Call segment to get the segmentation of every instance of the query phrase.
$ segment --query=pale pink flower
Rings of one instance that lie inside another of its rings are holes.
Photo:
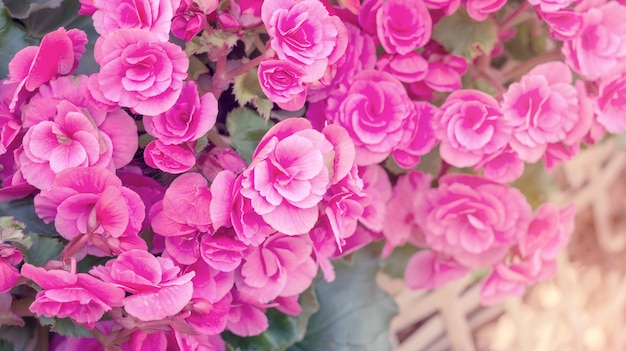
[[[192,81],[185,82],[180,95],[174,106],[163,113],[153,116],[143,116],[143,122],[147,132],[159,139],[162,143],[167,145],[178,144],[197,140],[207,133],[215,124],[218,112],[217,101],[214,95],[209,92],[200,97],[198,93],[196,83]]]
[[[467,0],[465,5],[468,13],[470,17],[476,21],[482,21],[486,19],[490,15],[498,11],[506,4],[506,0]]]
[[[289,61],[304,68],[306,72],[304,82],[312,82],[322,78],[329,64],[336,62],[345,52],[347,44],[347,36],[346,29],[342,21],[336,16],[331,16],[328,11],[319,0],[267,0],[262,3],[261,17],[270,37],[270,44],[280,59]]]
[[[252,164],[243,172],[241,194],[250,200],[254,211],[262,217],[264,221],[280,232],[289,235],[296,235],[308,232],[316,224],[319,214],[317,206],[330,186],[348,174],[354,161],[354,149],[345,130],[337,126],[327,126],[321,133],[311,128],[311,124],[304,118],[292,118],[280,122],[269,130],[260,142],[253,156]]]
[[[242,176],[236,178],[233,187],[232,211],[230,213],[230,220],[239,240],[248,245],[258,246],[270,235],[277,231],[265,221],[262,216],[257,213],[253,207],[250,199],[241,194],[242,186]]]
[[[143,321],[149,321],[160,320],[174,315],[181,311],[191,299],[193,292],[193,285],[191,280],[196,273],[190,272],[181,275],[181,270],[170,258],[156,257],[144,250],[130,250],[109,261],[103,266],[97,266],[91,269],[89,273],[114,286],[119,287],[131,294],[121,301],[127,313]]]
[[[0,242],[0,293],[4,293],[9,291],[13,288],[20,277],[20,274],[14,266],[22,262],[23,257],[21,251],[17,248]]]
[[[87,244],[88,252],[95,255],[103,256],[115,254],[135,248],[146,249],[146,243],[138,236],[145,214],[145,207],[139,196],[131,190],[122,186],[121,180],[108,170],[101,168],[69,168],[56,175],[51,187],[43,190],[35,197],[34,201],[36,214],[47,223],[54,221],[55,227],[60,235],[69,241],[84,235],[88,236]]]
[[[377,69],[387,72],[393,75],[402,82],[406,83],[410,83],[423,80],[427,74],[429,65],[427,61],[419,54],[413,51],[412,51],[404,55],[397,55],[383,54],[378,60],[376,64]]]
[[[268,307],[266,304],[260,302],[252,296],[248,296],[240,293],[237,289],[233,289],[233,303],[228,315],[227,325],[227,329],[233,333],[240,336],[252,336],[260,334],[266,330],[269,326],[269,322],[265,313]]]
[[[440,153],[443,160],[457,167],[466,167],[473,166],[481,160],[484,156],[500,152],[507,144],[511,136],[512,128],[502,116],[499,104],[494,98],[480,91],[467,89],[456,91],[448,96],[445,102],[432,120],[432,124],[436,137],[441,140]]]
[[[494,181],[502,183],[509,183],[522,176],[525,164],[520,158],[517,152],[516,152],[510,147],[506,147],[505,149],[498,153],[486,156],[474,168],[474,170],[483,169],[483,176]]]
[[[491,273],[482,284],[480,294],[481,303],[486,306],[493,305],[508,297],[522,296],[524,294],[526,286],[528,282],[527,275],[522,266],[508,266],[501,263],[496,265]]]
[[[597,100],[597,114],[596,121],[600,124],[610,133],[618,134],[626,131],[626,70],[617,70],[615,74],[611,74],[604,77],[599,81],[599,88]]]
[[[404,275],[404,279],[407,286],[411,289],[435,289],[451,281],[460,279],[469,273],[469,268],[455,261],[453,257],[446,257],[429,250],[421,250],[413,255],[408,262],[406,268]]]
[[[573,9],[566,8],[553,12],[544,12],[537,10],[538,15],[543,19],[548,26],[551,36],[556,39],[563,40],[561,41],[576,39],[580,34],[580,32],[583,27],[583,14]]]
[[[533,164],[542,157],[548,144],[563,141],[567,136],[568,132],[574,129],[580,122],[581,117],[577,90],[572,84],[572,73],[564,63],[554,61],[537,66],[521,78],[520,82],[513,83],[503,95],[502,109],[505,120],[514,127],[513,136],[510,142],[511,147],[517,152],[522,160]]]
[[[446,54],[448,55],[432,55],[428,58],[429,62],[427,75],[424,80],[425,84],[432,89],[439,92],[451,92],[460,89],[462,85],[461,78],[466,72],[468,68],[467,60],[462,56]]]
[[[389,0],[382,3],[382,6],[376,11],[376,31],[379,39],[384,49],[387,53],[405,55],[414,50],[425,45],[430,39],[432,32],[432,19],[427,9],[422,0]]]
[[[150,142],[144,149],[144,158],[147,165],[153,168],[159,169],[165,172],[173,174],[180,174],[188,171],[196,164],[195,151],[195,143],[170,144],[170,145],[163,143],[159,138]]]
[[[364,226],[373,231],[379,232],[383,230],[383,222],[386,215],[386,205],[392,196],[392,187],[388,175],[383,167],[379,165],[370,165],[360,169],[360,175],[363,181],[363,193],[369,198],[370,202],[364,208],[363,213],[359,219]]]
[[[407,126],[401,142],[396,149],[392,151],[392,156],[394,160],[400,167],[408,169],[412,168],[420,162],[420,156],[425,155],[431,151],[438,143],[438,139],[435,137],[431,122],[437,112],[437,107],[425,101],[414,102],[414,110]]]
[[[240,174],[247,166],[244,160],[234,151],[230,148],[226,147],[214,147],[210,148],[204,148],[199,154],[197,158],[197,167],[204,177],[208,180],[212,182],[220,171],[227,170],[236,174]]]
[[[25,277],[32,280],[44,290],[37,292],[35,300],[29,307],[30,311],[40,316],[64,318],[69,318],[89,328],[93,328],[96,322],[101,319],[103,315],[113,307],[121,306],[121,302],[124,297],[124,290],[106,283],[88,274],[80,273],[78,274],[62,270],[48,270],[25,263],[21,269],[21,274]]]
[[[337,245],[340,249],[345,244],[345,240],[354,234],[356,230],[359,218],[363,216],[364,211],[363,198],[352,192],[340,192],[331,196],[328,200],[324,202],[324,217],[327,221],[330,230],[333,234],[336,240]]]
[[[201,236],[200,243],[200,255],[207,264],[213,268],[223,272],[229,272],[235,270],[241,263],[248,246],[240,241],[236,238],[232,229],[220,228],[215,234],[211,235],[205,234]]]
[[[303,107],[306,100],[308,85],[304,83],[306,73],[304,66],[284,60],[265,60],[259,64],[258,73],[258,79],[263,92],[268,98],[274,102],[281,108],[290,111],[296,111]]]
[[[351,79],[347,89],[343,90],[336,90],[329,98],[329,107],[326,112],[329,122],[339,125],[347,130],[356,148],[356,163],[361,166],[378,163],[385,159],[401,142],[413,111],[413,103],[409,98],[401,82],[388,73],[371,70],[364,70]]]
[[[139,1],[131,0],[118,0],[114,1],[104,0],[93,0],[93,5],[96,9],[92,16],[95,30],[102,36],[105,37],[120,29],[126,29],[130,28],[139,29],[145,29],[152,32],[162,41],[168,41],[171,22],[173,15],[173,4],[171,0],[143,0]]]
[[[518,190],[477,176],[454,174],[447,174],[439,179],[439,187],[416,194],[414,210],[415,220],[423,231],[425,243],[434,251],[452,257],[458,262],[470,268],[488,267],[503,259],[508,252],[526,231],[532,216],[531,209],[524,197]]]
[[[114,32],[105,38],[100,38],[96,44],[94,55],[97,63],[101,66],[99,73],[90,76],[89,87],[93,97],[106,104],[118,104],[122,106],[131,108],[140,114],[151,115],[157,115],[170,109],[177,101],[183,86],[183,81],[186,77],[189,62],[185,54],[180,47],[172,43],[160,41],[156,34],[144,29],[121,29]]]
[[[250,247],[244,262],[235,273],[235,285],[241,293],[253,297],[259,302],[266,303],[279,296],[290,296],[300,294],[310,286],[317,272],[317,267],[311,255],[312,251],[312,242],[306,235],[296,236],[288,236],[280,234],[275,234],[267,238],[259,247]]]
[[[614,1],[610,1],[598,6],[586,9],[577,9],[583,15],[583,28],[579,35],[571,40],[564,41],[562,51],[565,56],[565,62],[575,71],[588,79],[594,80],[607,73],[626,58],[626,6]]]

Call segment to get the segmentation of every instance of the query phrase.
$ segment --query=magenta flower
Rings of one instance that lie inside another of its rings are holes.
[[[211,182],[215,179],[218,173],[225,170],[238,174],[242,173],[247,166],[244,160],[234,151],[230,148],[224,147],[214,147],[209,150],[208,148],[203,149],[199,154],[197,158],[197,166],[204,177]]]
[[[171,259],[163,257],[156,257],[144,250],[132,250],[120,254],[117,258],[107,261],[106,266],[97,266],[91,269],[89,273],[108,283],[121,288],[131,294],[123,299],[122,303],[126,311],[131,315],[143,321],[160,320],[174,315],[181,311],[191,299],[193,292],[193,285],[191,281],[195,274],[192,272],[181,274],[181,270]]]
[[[488,267],[501,260],[526,232],[532,216],[531,209],[522,194],[516,189],[476,176],[449,174],[440,178],[439,187],[419,193],[415,201],[414,214],[415,220],[422,230],[426,244],[434,251],[450,256],[463,265],[472,268]]]
[[[308,86],[302,81],[306,73],[304,67],[298,64],[283,60],[265,60],[259,64],[258,75],[259,82],[264,94],[281,108],[290,111],[296,111],[303,107],[306,100]]]
[[[440,152],[443,159],[447,162],[457,167],[468,167],[477,164],[483,156],[500,152],[506,146],[511,136],[512,128],[502,116],[499,104],[493,97],[477,90],[461,90],[450,94],[433,119],[432,124],[435,134],[441,141]]]
[[[465,276],[471,270],[455,261],[453,257],[446,257],[429,250],[421,250],[412,256],[407,264],[404,276],[405,281],[408,287],[415,290],[420,289],[435,289],[451,281],[457,280]]]
[[[422,0],[390,0],[383,2],[381,7],[377,10],[376,16],[377,34],[381,44],[387,53],[405,55],[416,49],[425,45],[430,39],[432,32],[432,20],[430,14],[427,9]]]
[[[384,71],[393,75],[402,82],[406,83],[410,83],[423,80],[426,76],[428,71],[428,62],[419,54],[413,51],[412,51],[404,55],[397,55],[383,54],[377,61],[376,66],[379,70]]]
[[[465,5],[468,13],[471,18],[476,21],[482,21],[486,19],[489,15],[498,11],[506,4],[506,0],[467,0]]]
[[[169,145],[164,143],[159,139],[157,139],[150,142],[144,149],[144,158],[147,165],[153,168],[162,170],[162,171],[173,174],[180,174],[188,171],[195,165],[196,161],[194,149],[195,144],[190,143],[174,144]]]
[[[137,113],[154,116],[165,112],[173,106],[180,96],[189,63],[185,54],[179,46],[168,42],[162,42],[156,34],[144,29],[121,29],[114,32],[105,38],[99,38],[94,54],[96,61],[101,65],[100,72],[91,76],[89,86],[92,96],[103,103],[111,105],[117,104],[134,109]]]
[[[124,297],[124,290],[106,283],[88,274],[81,273],[77,274],[62,270],[48,270],[25,263],[22,267],[21,274],[25,277],[32,280],[44,290],[37,293],[34,301],[29,308],[35,314],[47,317],[70,318],[76,322],[84,325],[89,328],[93,328],[96,322],[101,319],[103,315],[113,307],[121,306],[121,302]]]
[[[0,242],[0,294],[10,291],[16,284],[20,276],[20,274],[14,266],[22,262],[23,257],[21,251],[17,248]]]
[[[414,110],[409,121],[401,142],[396,149],[392,151],[392,156],[395,162],[401,167],[408,169],[412,168],[420,162],[420,156],[427,154],[435,147],[438,141],[434,134],[431,122],[437,112],[437,108],[428,102],[421,101],[414,103]]]
[[[305,82],[312,82],[322,78],[329,64],[336,62],[345,52],[347,44],[347,35],[345,26],[337,16],[331,16],[321,2],[317,0],[265,0],[261,9],[261,17],[270,37],[270,44],[280,59],[289,61],[301,67],[306,71]]]
[[[118,30],[131,28],[138,29],[146,29],[153,33],[162,41],[168,41],[171,22],[173,15],[173,1],[147,0],[136,1],[134,0],[117,0],[113,1],[103,0],[94,0],[93,5],[96,11],[92,14],[94,27],[101,36],[106,37]]]
[[[172,33],[174,36],[187,42],[191,41],[198,33],[203,30],[207,22],[206,15],[216,10],[218,5],[217,0],[202,1],[182,0],[172,19],[171,28]],[[210,7],[205,9],[201,8],[200,3],[207,3]]]
[[[599,82],[599,91],[597,101],[597,122],[603,126],[608,132],[618,134],[626,131],[626,72],[621,72],[603,77]]]

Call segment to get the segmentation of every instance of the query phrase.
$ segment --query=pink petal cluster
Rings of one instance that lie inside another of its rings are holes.
[[[290,111],[296,111],[303,107],[307,97],[308,86],[304,81],[306,78],[306,70],[300,65],[284,60],[276,60],[272,59],[261,62],[258,69],[258,76],[259,82],[264,94],[281,108]]]
[[[100,0],[93,0],[93,9],[96,10],[92,13],[94,28],[102,37],[106,37],[118,30],[131,28],[148,30],[155,34],[161,41],[168,41],[171,23],[174,9],[173,8],[175,1],[145,0],[140,1],[130,0],[118,0],[114,1]]]
[[[618,134],[626,131],[626,72],[622,68],[619,72],[613,75],[608,75],[599,80],[599,89],[597,101],[597,115],[596,119],[598,123],[604,127],[608,132]]]
[[[20,277],[20,273],[14,266],[22,262],[23,256],[21,252],[18,248],[9,245],[5,243],[0,243],[0,294],[10,291],[15,285]]]
[[[376,11],[376,32],[381,44],[387,53],[405,55],[416,49],[425,45],[430,38],[432,31],[432,20],[430,14],[427,9],[422,0],[390,0],[384,2],[380,8]]]

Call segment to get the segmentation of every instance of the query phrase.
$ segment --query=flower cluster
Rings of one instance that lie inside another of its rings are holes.
[[[413,289],[434,289],[475,269],[488,269],[480,297],[486,305],[523,293],[527,286],[555,275],[557,256],[573,232],[574,208],[527,202],[522,188],[509,185],[524,174],[526,164],[538,163],[548,169],[575,156],[582,145],[599,142],[605,134],[626,132],[626,4],[612,0],[529,0],[519,5],[500,0],[264,0],[114,0],[81,0],[80,15],[91,16],[97,36],[91,37],[81,30],[61,28],[45,35],[38,46],[23,47],[8,64],[8,76],[0,82],[0,202],[32,197],[35,214],[45,223],[53,225],[63,253],[37,265],[28,256],[28,242],[0,236],[0,315],[17,325],[24,322],[9,309],[12,300],[31,292],[30,313],[41,318],[67,319],[90,330],[96,339],[54,336],[53,350],[76,350],[90,345],[107,349],[225,350],[224,331],[243,337],[259,335],[269,328],[268,308],[293,317],[302,311],[299,299],[319,273],[327,282],[336,278],[332,262],[375,241],[383,241],[382,258],[394,259],[394,248],[407,245],[421,249],[407,262],[405,284]],[[539,37],[544,55],[516,57],[505,43],[521,35],[515,31],[528,21],[550,38]],[[92,54],[97,65],[89,75],[76,74],[84,56]],[[467,23],[469,35],[456,35]],[[420,162],[427,156],[435,171]],[[12,289],[26,283],[33,289]]]

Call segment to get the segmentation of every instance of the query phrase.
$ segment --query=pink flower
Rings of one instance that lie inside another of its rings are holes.
[[[428,72],[425,78],[424,83],[433,90],[440,92],[451,92],[460,89],[462,85],[461,78],[466,72],[468,68],[467,60],[461,56],[453,55],[431,55],[428,59],[429,61]]]
[[[565,62],[574,70],[588,79],[593,80],[607,73],[626,58],[626,6],[612,0],[596,7],[585,9],[579,9],[583,14],[583,25],[582,32],[572,40],[564,41],[562,51],[565,56]]]
[[[241,263],[248,245],[244,244],[235,237],[232,229],[220,229],[213,235],[202,235],[200,242],[200,254],[202,258],[207,264],[213,268],[223,272],[229,272],[235,270]]]
[[[583,15],[573,9],[563,9],[553,12],[545,12],[537,11],[540,16],[545,22],[550,30],[550,33],[552,37],[563,41],[575,39],[580,35],[581,30],[583,27]]]
[[[503,119],[499,104],[494,98],[480,91],[474,90],[461,90],[450,94],[431,122],[436,136],[441,140],[440,153],[442,158],[447,162],[457,167],[467,167],[475,165],[485,155],[497,153],[505,147],[511,136],[512,127]]]
[[[383,54],[378,60],[376,66],[379,70],[387,72],[393,75],[400,81],[406,83],[410,83],[423,80],[426,76],[428,69],[428,62],[418,53],[412,51],[405,55],[397,55]]]
[[[554,143],[564,140],[570,131],[574,129],[580,122],[581,117],[577,89],[571,85],[572,79],[571,70],[562,62],[550,62],[535,67],[523,77],[519,83],[513,83],[503,96],[502,108],[504,117],[514,128],[510,145],[519,155],[522,160],[533,164],[542,157],[549,143]]]
[[[482,21],[486,19],[491,14],[496,12],[502,8],[506,4],[506,0],[467,0],[466,5],[467,11],[469,15],[473,20],[478,21]]]
[[[92,16],[94,27],[101,36],[106,37],[118,30],[131,28],[148,30],[155,34],[158,39],[165,42],[169,40],[169,35],[171,22],[173,15],[172,1],[148,0],[137,1],[133,0],[119,0],[115,1],[101,0],[94,0],[93,4],[96,9]]]
[[[599,82],[599,89],[597,101],[597,122],[603,126],[610,133],[618,134],[626,131],[626,71],[618,70],[613,74],[602,78]]]
[[[486,306],[493,305],[508,297],[522,296],[525,291],[526,285],[528,281],[523,267],[519,266],[510,267],[503,264],[497,264],[494,269],[484,282],[481,288],[480,295],[481,303]]]
[[[306,82],[312,82],[321,78],[329,65],[337,61],[345,52],[347,44],[347,35],[345,26],[337,16],[331,16],[321,2],[317,0],[268,0],[263,2],[261,10],[261,17],[270,37],[270,44],[280,59],[289,61],[304,68],[306,76],[302,79]]]
[[[182,275],[180,268],[176,266],[170,258],[156,257],[144,250],[132,250],[120,254],[117,258],[107,261],[106,266],[97,266],[91,269],[89,273],[108,283],[121,288],[131,294],[123,299],[122,303],[126,311],[131,315],[143,321],[160,320],[174,315],[181,311],[190,300],[193,292],[193,286],[191,280],[196,273],[190,272]]]
[[[439,187],[417,194],[414,210],[415,220],[423,231],[426,244],[434,251],[453,257],[458,262],[470,268],[489,267],[502,259],[526,231],[532,216],[530,207],[521,193],[516,189],[476,176],[449,174],[440,178]]]
[[[390,182],[389,177],[383,167],[379,165],[370,165],[360,169],[361,176],[363,181],[363,193],[369,198],[370,202],[365,208],[359,220],[364,226],[373,231],[379,232],[383,230],[383,222],[386,215],[386,205],[392,196],[392,186]]]
[[[242,186],[242,176],[236,178],[233,187],[233,197],[232,210],[230,215],[230,219],[234,230],[239,240],[248,245],[258,246],[270,235],[277,231],[265,221],[262,216],[255,212],[251,200],[241,194]]]
[[[414,290],[421,289],[434,289],[443,285],[448,282],[460,279],[468,273],[469,269],[455,261],[452,257],[442,257],[434,252],[429,250],[421,250],[412,256],[407,264],[404,276],[407,287]]]
[[[32,280],[44,290],[37,292],[35,300],[29,307],[30,311],[40,316],[64,318],[68,317],[76,322],[84,325],[89,328],[93,328],[96,322],[101,319],[103,315],[113,307],[121,306],[121,302],[124,297],[124,290],[106,283],[88,274],[81,273],[77,274],[62,270],[48,270],[25,263],[22,267],[21,274],[25,277]]]
[[[356,147],[356,163],[361,166],[378,163],[385,159],[401,142],[407,126],[413,112],[413,103],[409,98],[401,82],[388,73],[371,70],[363,70],[351,80],[346,90],[337,90],[329,99],[328,119],[331,123],[339,125],[347,130]]]
[[[400,167],[408,169],[412,168],[420,162],[420,156],[427,154],[435,147],[438,141],[434,134],[431,122],[437,112],[437,108],[428,102],[422,101],[418,102],[414,102],[414,112],[412,113],[401,142],[396,149],[392,151],[392,156],[394,160]]]
[[[534,6],[538,6],[542,12],[548,13],[552,13],[566,8],[573,3],[573,0],[528,0],[528,3]]]
[[[387,53],[405,55],[416,49],[425,45],[430,39],[432,32],[432,20],[430,14],[427,9],[422,0],[391,0],[383,2],[380,8],[376,11],[376,25],[378,37],[383,47]]]
[[[312,129],[308,121],[301,118],[293,118],[282,121],[269,130],[260,142],[253,156],[252,164],[243,172],[241,194],[250,200],[254,211],[262,217],[264,221],[280,232],[289,235],[306,234],[315,224],[319,215],[317,206],[330,186],[348,174],[354,161],[354,151],[345,130],[337,126],[327,126],[321,133]]]
[[[57,30],[49,33],[44,36],[39,47],[31,46],[25,48],[19,51],[9,63],[9,75],[8,82],[11,83],[15,82],[19,83],[9,108],[14,109],[20,93],[24,91],[33,92],[42,85],[59,76],[69,75],[77,69],[80,59],[85,51],[85,46],[87,39],[85,32],[77,29],[73,29],[66,31],[63,27]]]
[[[303,80],[306,74],[304,66],[283,60],[265,60],[259,64],[258,75],[259,82],[264,94],[281,108],[290,111],[296,111],[303,107],[306,100],[308,87]]]
[[[57,174],[50,188],[42,190],[34,199],[36,214],[47,223],[54,221],[56,230],[66,239],[72,240],[83,235],[88,237],[87,245],[89,253],[101,256],[115,254],[135,248],[146,249],[146,243],[138,236],[145,214],[145,207],[139,196],[131,190],[122,186],[121,180],[108,170],[101,168],[69,168]]]
[[[227,170],[236,174],[240,174],[247,166],[244,160],[235,152],[231,148],[225,147],[214,147],[210,149],[206,148],[201,151],[197,159],[197,165],[203,176],[212,182],[220,171]]]
[[[150,142],[144,150],[144,158],[147,165],[154,168],[173,174],[180,174],[188,171],[195,165],[196,161],[194,149],[195,145],[190,143],[175,144],[167,145],[158,139]]]
[[[15,90],[19,84],[15,83],[8,83],[5,79],[0,82],[0,155],[7,153],[11,143],[15,140],[22,128],[22,123],[18,112],[12,112],[9,106],[10,106]],[[18,105],[17,111],[19,111],[19,107]]]
[[[15,285],[20,277],[20,274],[14,266],[20,263],[23,258],[21,251],[17,248],[0,242],[0,294],[10,291]]]
[[[300,294],[310,286],[317,272],[317,267],[311,256],[312,248],[312,243],[307,235],[297,236],[287,236],[280,234],[276,234],[269,237],[264,243],[257,247],[250,247],[243,264],[235,273],[235,285],[241,293],[253,297],[260,302],[266,303],[279,296],[290,296]]]
[[[196,85],[192,80],[184,83],[180,96],[173,107],[165,112],[154,116],[143,116],[143,122],[147,132],[159,139],[162,143],[167,145],[178,144],[197,140],[207,133],[214,126],[217,116],[218,109],[216,97],[210,92],[199,97]]]
[[[188,0],[182,0],[172,19],[171,28],[172,33],[174,36],[187,42],[191,41],[195,36],[203,30],[206,23],[206,15],[212,12],[217,8],[218,2],[213,0],[207,1],[211,6],[210,8],[206,9],[201,8],[200,1]]]
[[[483,169],[483,176],[494,181],[502,183],[509,183],[522,176],[524,169],[524,163],[520,158],[517,152],[507,146],[504,150],[496,154],[488,155],[475,166],[473,170]]]
[[[97,63],[101,66],[100,73],[90,76],[89,88],[91,93],[97,100],[107,104],[116,104],[134,109],[137,113],[154,116],[165,112],[173,106],[179,98],[189,63],[188,59],[180,47],[168,42],[162,42],[155,33],[142,29],[121,29],[114,32],[105,38],[100,38],[97,43],[94,55]]]
[[[233,303],[228,315],[227,325],[227,329],[236,335],[243,336],[252,336],[260,334],[266,330],[269,326],[269,322],[265,313],[268,307],[267,305],[255,299],[255,297],[249,296],[239,293],[237,289],[233,289]]]

